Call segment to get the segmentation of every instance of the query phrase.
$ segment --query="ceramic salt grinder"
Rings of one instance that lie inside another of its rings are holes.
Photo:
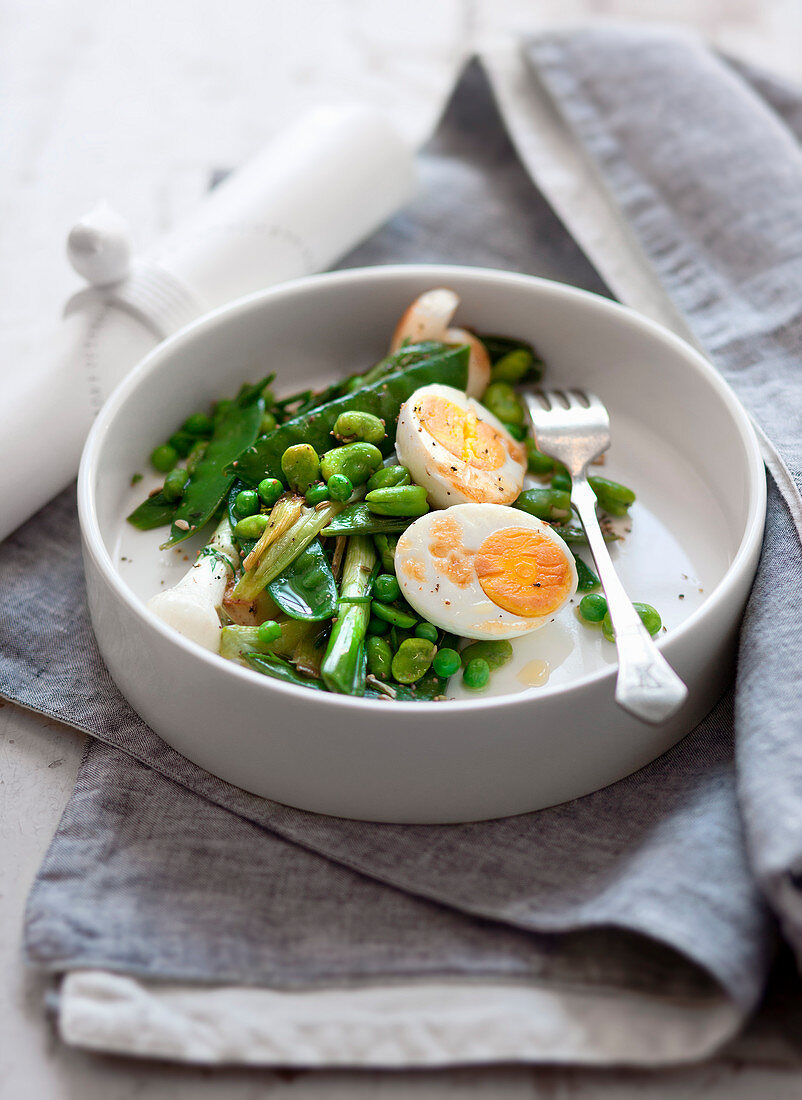
[[[122,377],[161,340],[204,312],[262,288],[326,268],[388,218],[413,193],[414,156],[382,115],[364,106],[342,105],[317,109],[280,134],[259,156],[221,183],[184,223],[147,256],[133,258],[126,223],[104,203],[80,221],[69,234],[67,249],[73,267],[89,284],[68,302],[53,357],[42,370],[10,376],[3,384],[3,431],[0,435],[0,540],[75,478],[82,447],[94,415]],[[18,456],[26,455],[23,479]],[[33,438],[47,445],[30,447]]]

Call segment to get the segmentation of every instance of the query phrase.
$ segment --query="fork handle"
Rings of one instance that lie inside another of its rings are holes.
[[[579,514],[606,598],[614,632],[619,664],[615,695],[616,702],[624,709],[645,722],[658,725],[677,712],[687,698],[688,689],[661,654],[641,621],[618,576],[606,546],[596,513],[596,497],[584,473],[572,481],[572,502]]]

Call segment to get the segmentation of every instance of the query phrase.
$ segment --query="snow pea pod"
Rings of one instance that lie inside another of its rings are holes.
[[[287,662],[275,657],[271,657],[253,653],[245,654],[245,660],[249,666],[256,671],[268,676],[303,687],[323,691],[327,690],[324,685],[319,679],[314,679],[303,675]]]
[[[569,546],[574,545],[587,545],[587,538],[583,528],[578,524],[571,523],[567,524],[555,524],[551,524],[553,529]],[[602,531],[605,542],[613,542],[619,540],[621,537],[602,524]]]
[[[214,431],[205,452],[190,476],[184,495],[173,519],[170,538],[161,548],[172,547],[189,537],[209,521],[229,491],[236,476],[236,469],[228,472],[231,465],[243,451],[252,446],[257,437],[264,408],[264,400],[258,392],[253,393],[253,387],[248,387],[237,400],[224,406],[215,417]]]
[[[284,613],[294,619],[316,621],[332,618],[337,613],[337,588],[329,563],[318,539],[314,539],[283,573],[267,585],[267,592]]]
[[[575,563],[578,579],[577,590],[581,592],[591,592],[600,587],[600,580],[593,570],[574,552]]]
[[[408,685],[393,682],[388,686],[393,690],[395,700],[406,702],[425,701],[436,700],[443,696],[447,686],[447,680],[438,676],[431,670],[416,682]],[[388,698],[388,692],[380,690],[369,684],[365,692],[365,697],[376,698]]]
[[[281,477],[281,457],[288,448],[299,443],[308,443],[321,454],[330,447],[332,430],[340,414],[351,410],[367,411],[385,422],[386,437],[379,448],[386,457],[394,447],[397,419],[401,406],[420,386],[437,382],[464,390],[467,380],[469,351],[468,347],[458,347],[442,352],[406,369],[389,374],[372,384],[319,406],[308,413],[297,415],[261,437],[240,456],[234,473],[248,483],[256,486],[265,476]]]
[[[127,521],[140,530],[151,530],[171,523],[177,511],[179,504],[178,500],[168,501],[161,489],[155,494],[147,498],[127,517]]]
[[[324,536],[337,535],[370,534],[401,534],[413,520],[412,516],[386,516],[373,513],[365,502],[354,502],[338,514],[322,532]]]

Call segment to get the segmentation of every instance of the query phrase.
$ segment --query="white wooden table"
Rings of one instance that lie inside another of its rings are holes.
[[[333,98],[365,98],[387,110],[410,140],[418,141],[429,131],[460,64],[476,44],[502,34],[597,17],[647,18],[693,24],[727,49],[791,76],[801,76],[802,4],[789,0],[443,0],[293,0],[140,0],[134,5],[96,0],[4,0],[0,4],[1,144],[5,169],[0,179],[0,287],[1,370],[35,370],[47,352],[49,332],[75,283],[64,258],[63,241],[70,223],[103,196],[128,217],[143,245],[167,228],[182,210],[205,192],[211,169],[236,165],[261,146],[286,120],[314,103]],[[9,705],[0,706],[0,1089],[0,1100],[69,1100],[191,1100],[210,1098],[396,1098],[591,1098],[770,1097],[781,1100],[802,1095],[802,1072],[723,1059],[704,1066],[657,1074],[508,1068],[413,1074],[213,1072],[84,1055],[57,1043],[43,1013],[44,980],[22,970],[19,941],[25,896],[71,790],[82,748],[81,736]]]

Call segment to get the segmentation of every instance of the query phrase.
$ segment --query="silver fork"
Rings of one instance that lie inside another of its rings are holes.
[[[615,636],[619,665],[615,697],[620,706],[643,721],[655,724],[665,721],[681,707],[688,694],[687,688],[660,653],[640,619],[615,571],[595,510],[596,497],[587,479],[587,466],[608,448],[611,439],[608,412],[598,397],[579,391],[554,390],[525,394],[539,450],[563,463],[572,477],[571,499],[582,523],[606,598]]]

